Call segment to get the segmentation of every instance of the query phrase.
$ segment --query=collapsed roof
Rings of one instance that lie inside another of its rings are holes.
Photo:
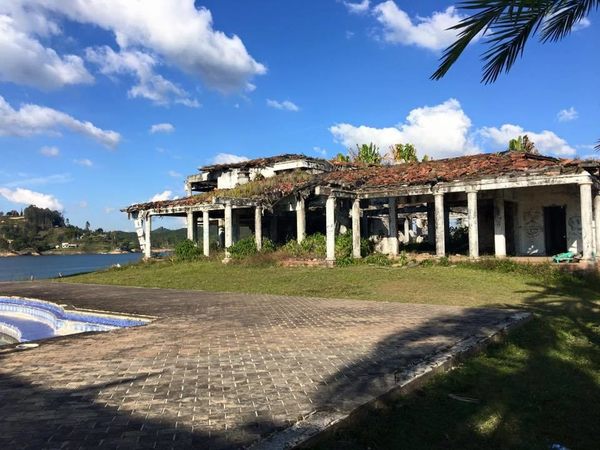
[[[514,152],[501,152],[458,157],[424,162],[407,163],[390,166],[383,166],[347,164],[332,165],[334,170],[320,174],[298,171],[276,175],[272,177],[254,180],[231,189],[218,189],[208,192],[179,199],[144,203],[132,205],[122,211],[131,212],[151,209],[158,210],[173,207],[213,203],[219,199],[244,199],[267,206],[271,206],[281,199],[297,192],[318,186],[338,188],[360,192],[385,188],[393,188],[418,185],[431,186],[441,182],[472,181],[502,177],[513,177],[538,175],[551,176],[580,173],[586,170],[598,177],[599,161],[583,161],[575,159],[562,159],[533,154]],[[324,160],[297,155],[289,154],[268,158],[264,158],[232,164],[207,166],[202,170],[224,170],[228,168],[262,167],[279,162],[297,159],[304,159],[318,162],[329,163]]]
[[[300,160],[329,164],[329,161],[323,159],[310,157],[300,154],[284,154],[275,156],[242,161],[234,163],[218,164],[204,166],[199,168],[200,171],[205,172],[218,171],[234,169],[264,168],[279,163],[290,161]]]

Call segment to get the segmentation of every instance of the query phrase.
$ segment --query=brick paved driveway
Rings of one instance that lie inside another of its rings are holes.
[[[158,316],[154,322],[144,327],[60,338],[43,343],[36,350],[0,352],[0,448],[139,448],[236,448],[248,445],[316,411],[348,412],[386,390],[381,379],[467,337],[480,334],[507,319],[507,311],[378,302],[300,298],[34,282],[30,283],[0,283],[0,295],[28,296],[84,308]]]

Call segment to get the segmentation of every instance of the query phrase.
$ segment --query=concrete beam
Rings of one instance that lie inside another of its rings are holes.
[[[296,215],[297,237],[297,242],[300,243],[305,239],[306,235],[306,220],[305,199],[301,197],[296,201]]]
[[[477,211],[478,207],[477,203],[477,191],[473,190],[467,192],[467,197],[468,217],[469,227],[468,231],[469,237],[469,255],[471,259],[479,259],[478,220],[478,215]]]
[[[445,220],[444,197],[444,193],[435,193],[434,198],[435,230],[435,236],[436,256],[440,257],[444,257],[446,255],[445,240]]]
[[[589,260],[593,259],[593,221],[592,188],[592,183],[580,183],[580,197],[581,215],[582,237],[582,244],[583,260]]]
[[[389,213],[389,229],[388,238],[390,253],[393,256],[397,256],[399,249],[398,233],[397,218],[397,205],[395,196],[388,199]]]
[[[356,199],[353,201],[351,213],[352,217],[352,231],[353,253],[353,258],[357,259],[361,257],[361,218],[360,203],[360,199]]]
[[[335,238],[336,226],[335,222],[336,208],[336,201],[335,197],[331,196],[327,198],[326,205],[326,258],[328,265],[333,266],[335,263],[336,258],[335,253]]]
[[[494,200],[494,233],[495,255],[498,258],[502,258],[506,257],[506,244],[505,209],[504,197],[496,197]]]
[[[206,257],[210,256],[210,218],[208,210],[204,210],[203,213],[203,253]]]
[[[263,209],[260,205],[255,208],[255,238],[256,246],[259,251],[262,249],[262,244],[263,240],[262,235],[262,219]]]

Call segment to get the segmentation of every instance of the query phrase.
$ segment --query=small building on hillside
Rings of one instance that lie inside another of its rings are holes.
[[[179,216],[187,218],[188,238],[202,243],[204,254],[209,255],[211,242],[223,234],[223,245],[226,249],[243,236],[253,235],[260,248],[264,235],[277,243],[292,239],[303,240],[307,234],[322,232],[327,236],[327,262],[335,262],[335,236],[340,233],[352,233],[355,257],[360,257],[360,239],[368,238],[375,242],[379,250],[393,256],[408,242],[425,240],[440,258],[447,254],[451,227],[461,223],[468,227],[468,255],[473,259],[485,254],[501,257],[514,255],[545,256],[567,251],[581,253],[584,260],[592,260],[600,249],[600,166],[599,162],[555,158],[518,152],[502,152],[388,166],[363,166],[329,161],[297,155],[284,155],[236,163],[203,167],[186,179],[187,198],[130,205],[125,211],[134,219],[140,244],[147,257],[151,256],[151,219],[156,216]]]

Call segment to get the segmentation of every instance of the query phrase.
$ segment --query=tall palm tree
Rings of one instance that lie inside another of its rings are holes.
[[[483,83],[493,83],[502,72],[508,72],[519,57],[523,55],[526,44],[530,37],[538,33],[542,42],[556,42],[571,33],[576,25],[593,11],[600,8],[600,0],[467,0],[458,4],[459,9],[468,12],[469,16],[450,29],[459,31],[457,40],[445,50],[438,68],[430,78],[436,80],[441,79],[459,58],[469,43],[482,34],[489,48],[481,56],[485,63],[482,78]],[[600,151],[600,141],[596,148]]]

